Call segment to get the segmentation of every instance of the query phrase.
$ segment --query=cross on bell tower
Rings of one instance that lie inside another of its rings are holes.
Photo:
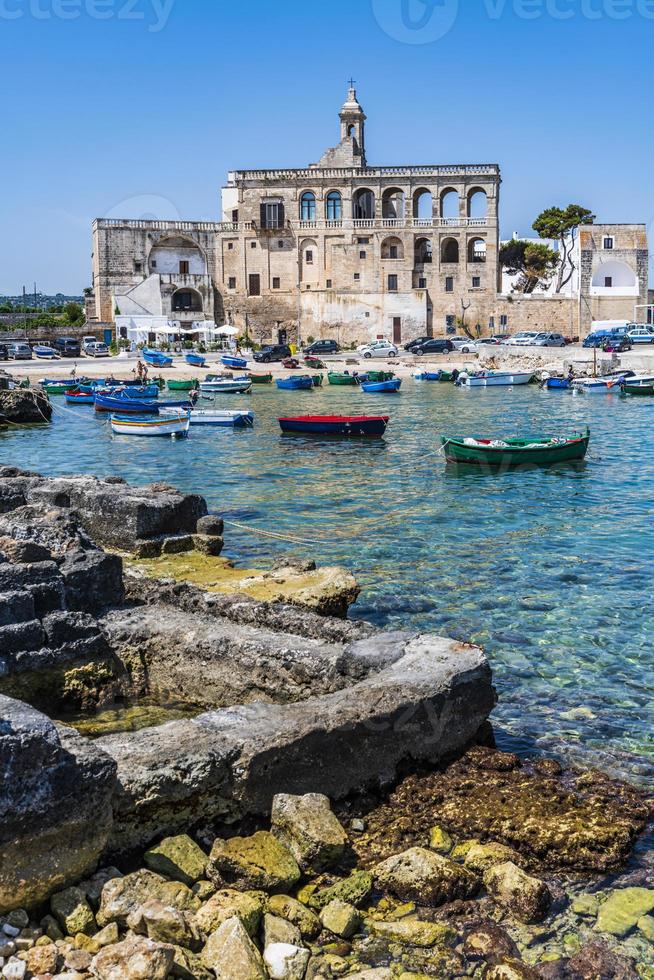
[[[356,90],[354,87],[355,81],[352,77],[349,81],[348,97],[340,112],[341,128],[341,142],[351,141],[353,157],[354,166],[366,166],[365,145],[365,126],[366,116],[357,98]]]

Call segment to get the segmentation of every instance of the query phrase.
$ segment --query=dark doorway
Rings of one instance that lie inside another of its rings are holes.
[[[401,343],[402,337],[402,324],[401,317],[393,317],[393,343],[397,344]]]
[[[286,345],[288,337],[287,330],[283,328],[278,328],[278,344],[282,345]]]
[[[257,274],[249,274],[249,289],[248,291],[250,296],[258,296],[261,294],[260,287],[260,276]]]

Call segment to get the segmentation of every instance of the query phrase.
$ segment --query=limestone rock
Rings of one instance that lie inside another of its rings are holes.
[[[287,890],[299,881],[301,873],[296,861],[288,849],[269,832],[261,831],[247,838],[237,837],[227,840],[216,839],[212,848],[209,867],[209,878],[217,884],[233,885],[237,888],[246,889],[259,889],[270,892]]]
[[[161,876],[143,869],[119,878],[112,879],[103,886],[100,908],[97,917],[98,924],[102,926],[115,921],[124,928],[127,924],[127,919],[130,914],[151,899],[156,899],[181,911],[196,911],[201,904],[198,898],[182,883],[168,881]]]
[[[465,899],[473,897],[479,890],[480,884],[479,879],[469,871],[449,859],[424,848],[416,847],[389,858],[374,867],[373,872],[376,886],[406,901],[416,901],[422,904],[438,905],[458,898]]]
[[[329,887],[315,891],[308,900],[309,907],[320,910],[336,900],[342,901],[357,907],[364,903],[373,891],[373,876],[367,872],[356,872],[349,877],[340,881]]]
[[[106,883],[114,878],[122,877],[122,873],[116,867],[110,866],[105,868],[100,869],[88,879],[80,882],[77,886],[84,892],[89,903],[95,908],[99,907],[103,887]]]
[[[144,862],[149,869],[170,878],[180,881],[189,886],[204,877],[208,860],[207,856],[197,844],[187,835],[166,838],[145,853]]]
[[[198,934],[188,913],[183,912],[171,906],[167,906],[156,899],[151,899],[130,914],[127,919],[127,925],[133,932],[147,935],[152,940],[193,949],[198,947]]]
[[[444,855],[450,854],[453,848],[453,841],[450,835],[442,828],[438,826],[430,828],[430,839],[429,846],[431,850]]]
[[[638,976],[632,960],[622,956],[609,949],[603,942],[588,943],[576,955],[570,959],[568,966],[571,974],[576,980],[597,980],[606,978],[612,980],[638,980]]]
[[[369,920],[367,924],[372,935],[378,936],[391,941],[413,946],[429,948],[444,945],[453,945],[456,941],[457,936],[455,931],[441,923],[422,922],[414,919],[395,922],[388,922],[373,920]]]
[[[242,892],[232,889],[224,889],[211,896],[207,902],[203,904],[196,914],[195,919],[197,926],[206,936],[215,931],[226,921],[235,917],[241,921],[250,936],[254,936],[257,930],[265,908],[265,894],[257,892]]]
[[[342,938],[349,939],[358,931],[361,923],[361,917],[355,906],[339,900],[334,900],[323,908],[320,914],[320,921],[325,929]]]
[[[519,959],[519,952],[518,947],[506,931],[494,923],[490,922],[475,927],[466,935],[463,946],[463,952],[467,958],[474,961],[483,960],[490,964],[494,964],[507,959]]]
[[[614,890],[600,907],[595,928],[600,932],[608,933],[617,936],[624,936],[635,927],[639,919],[654,910],[654,889],[635,887]]]
[[[53,942],[47,945],[35,946],[27,951],[26,958],[27,967],[30,972],[35,975],[44,974],[56,974],[59,957],[59,951]]]
[[[310,957],[310,950],[293,945],[278,943],[266,947],[264,953],[264,961],[269,973],[271,980],[303,980]]]
[[[519,866],[523,862],[520,856],[514,849],[499,843],[491,842],[486,844],[474,843],[467,851],[464,858],[465,867],[476,873],[483,875],[487,870],[495,865],[510,861]]]
[[[11,390],[0,390],[0,423],[10,422],[15,425],[30,424],[43,424],[51,421],[52,413],[52,406],[46,392],[40,387],[34,388],[19,388]]]
[[[339,822],[332,812],[329,799],[324,795],[312,793],[301,796],[282,794],[276,795],[273,800],[271,817],[272,833],[289,849],[304,872],[317,873],[330,867],[340,859],[347,843],[347,835]]]
[[[295,946],[301,945],[301,935],[299,929],[286,919],[267,913],[264,916],[264,927],[263,931],[264,939],[264,948],[276,944],[285,944]]]
[[[0,716],[3,722],[0,732],[0,772],[4,773],[2,815],[0,823],[0,914],[22,905],[31,907],[43,901],[54,892],[80,879],[96,864],[107,842],[112,823],[111,799],[116,771],[116,763],[96,745],[69,729],[59,728],[44,715],[21,702],[0,695]]]
[[[640,931],[650,942],[654,944],[654,916],[648,915],[640,918],[637,923],[637,927]]]
[[[92,962],[92,973],[100,980],[166,980],[174,959],[174,951],[172,947],[159,944],[140,936],[132,936],[122,942],[105,948],[96,955]]]
[[[540,975],[538,971],[518,959],[512,959],[487,967],[483,974],[484,980],[540,980]]]
[[[321,924],[316,914],[296,899],[286,895],[277,894],[270,897],[268,901],[268,908],[271,913],[287,920],[297,927],[303,939],[313,939],[318,935],[321,929]]]
[[[202,962],[215,973],[217,980],[267,980],[267,975],[261,955],[238,918],[233,918],[225,921],[209,938],[201,955]]]
[[[53,895],[50,902],[51,911],[57,919],[65,933],[71,936],[81,933],[91,935],[97,930],[95,918],[83,891],[75,887],[71,887]]]
[[[597,916],[601,902],[600,895],[585,893],[575,897],[571,903],[571,909],[576,914],[585,917],[593,918]]]
[[[545,882],[528,875],[514,864],[511,861],[491,867],[484,875],[484,884],[493,898],[522,921],[526,923],[540,922],[545,918],[552,903],[552,896]]]

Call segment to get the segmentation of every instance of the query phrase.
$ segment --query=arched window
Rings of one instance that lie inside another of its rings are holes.
[[[381,247],[381,255],[382,259],[403,259],[404,255],[403,244],[399,238],[391,237],[384,240]]]
[[[413,218],[423,221],[431,220],[433,216],[433,201],[431,192],[426,189],[419,189],[414,193],[413,200]]]
[[[316,198],[313,192],[308,191],[303,194],[300,200],[300,218],[304,221],[316,221]]]
[[[486,262],[487,248],[485,240],[481,238],[475,238],[470,241],[468,247],[468,261],[471,263],[482,263]]]
[[[173,312],[202,312],[203,308],[202,298],[200,294],[194,290],[181,289],[176,291],[173,295],[172,300],[172,308]]]
[[[332,191],[327,195],[326,202],[326,216],[327,220],[342,220],[342,201],[341,194],[337,191]]]
[[[454,189],[445,189],[441,195],[441,218],[450,220],[452,221],[459,218],[459,193]]]
[[[382,201],[382,218],[390,220],[400,220],[404,219],[405,199],[404,192],[398,188],[390,188],[383,192]]]
[[[375,195],[371,190],[363,188],[356,191],[353,198],[353,218],[358,220],[375,219]]]
[[[454,238],[447,238],[443,240],[441,247],[441,261],[444,263],[459,263],[459,242]]]
[[[483,218],[487,216],[488,207],[487,194],[482,188],[473,188],[468,195],[468,217],[473,218]]]

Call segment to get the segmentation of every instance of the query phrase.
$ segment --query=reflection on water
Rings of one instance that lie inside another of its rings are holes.
[[[506,736],[641,779],[654,775],[652,733],[652,674],[654,622],[651,589],[654,530],[651,519],[654,472],[651,437],[654,408],[647,399],[623,399],[616,395],[579,396],[535,389],[456,390],[452,386],[406,381],[399,396],[365,396],[356,388],[326,388],[312,392],[282,392],[262,386],[250,396],[222,396],[226,407],[250,406],[257,413],[254,430],[193,430],[188,441],[112,439],[107,423],[80,405],[66,412],[60,398],[53,427],[0,433],[0,460],[49,474],[78,472],[121,475],[134,482],[164,481],[208,497],[211,508],[250,530],[227,525],[227,554],[246,566],[267,565],[284,552],[352,567],[364,588],[353,615],[387,626],[431,630],[484,645],[491,660],[501,700],[495,715]],[[439,434],[497,436],[543,431],[561,435],[588,425],[592,426],[591,452],[585,466],[493,475],[449,469],[439,453]],[[384,440],[281,438],[277,416],[304,413],[389,413],[391,421]],[[252,533],[256,528],[282,535],[279,539]]]

